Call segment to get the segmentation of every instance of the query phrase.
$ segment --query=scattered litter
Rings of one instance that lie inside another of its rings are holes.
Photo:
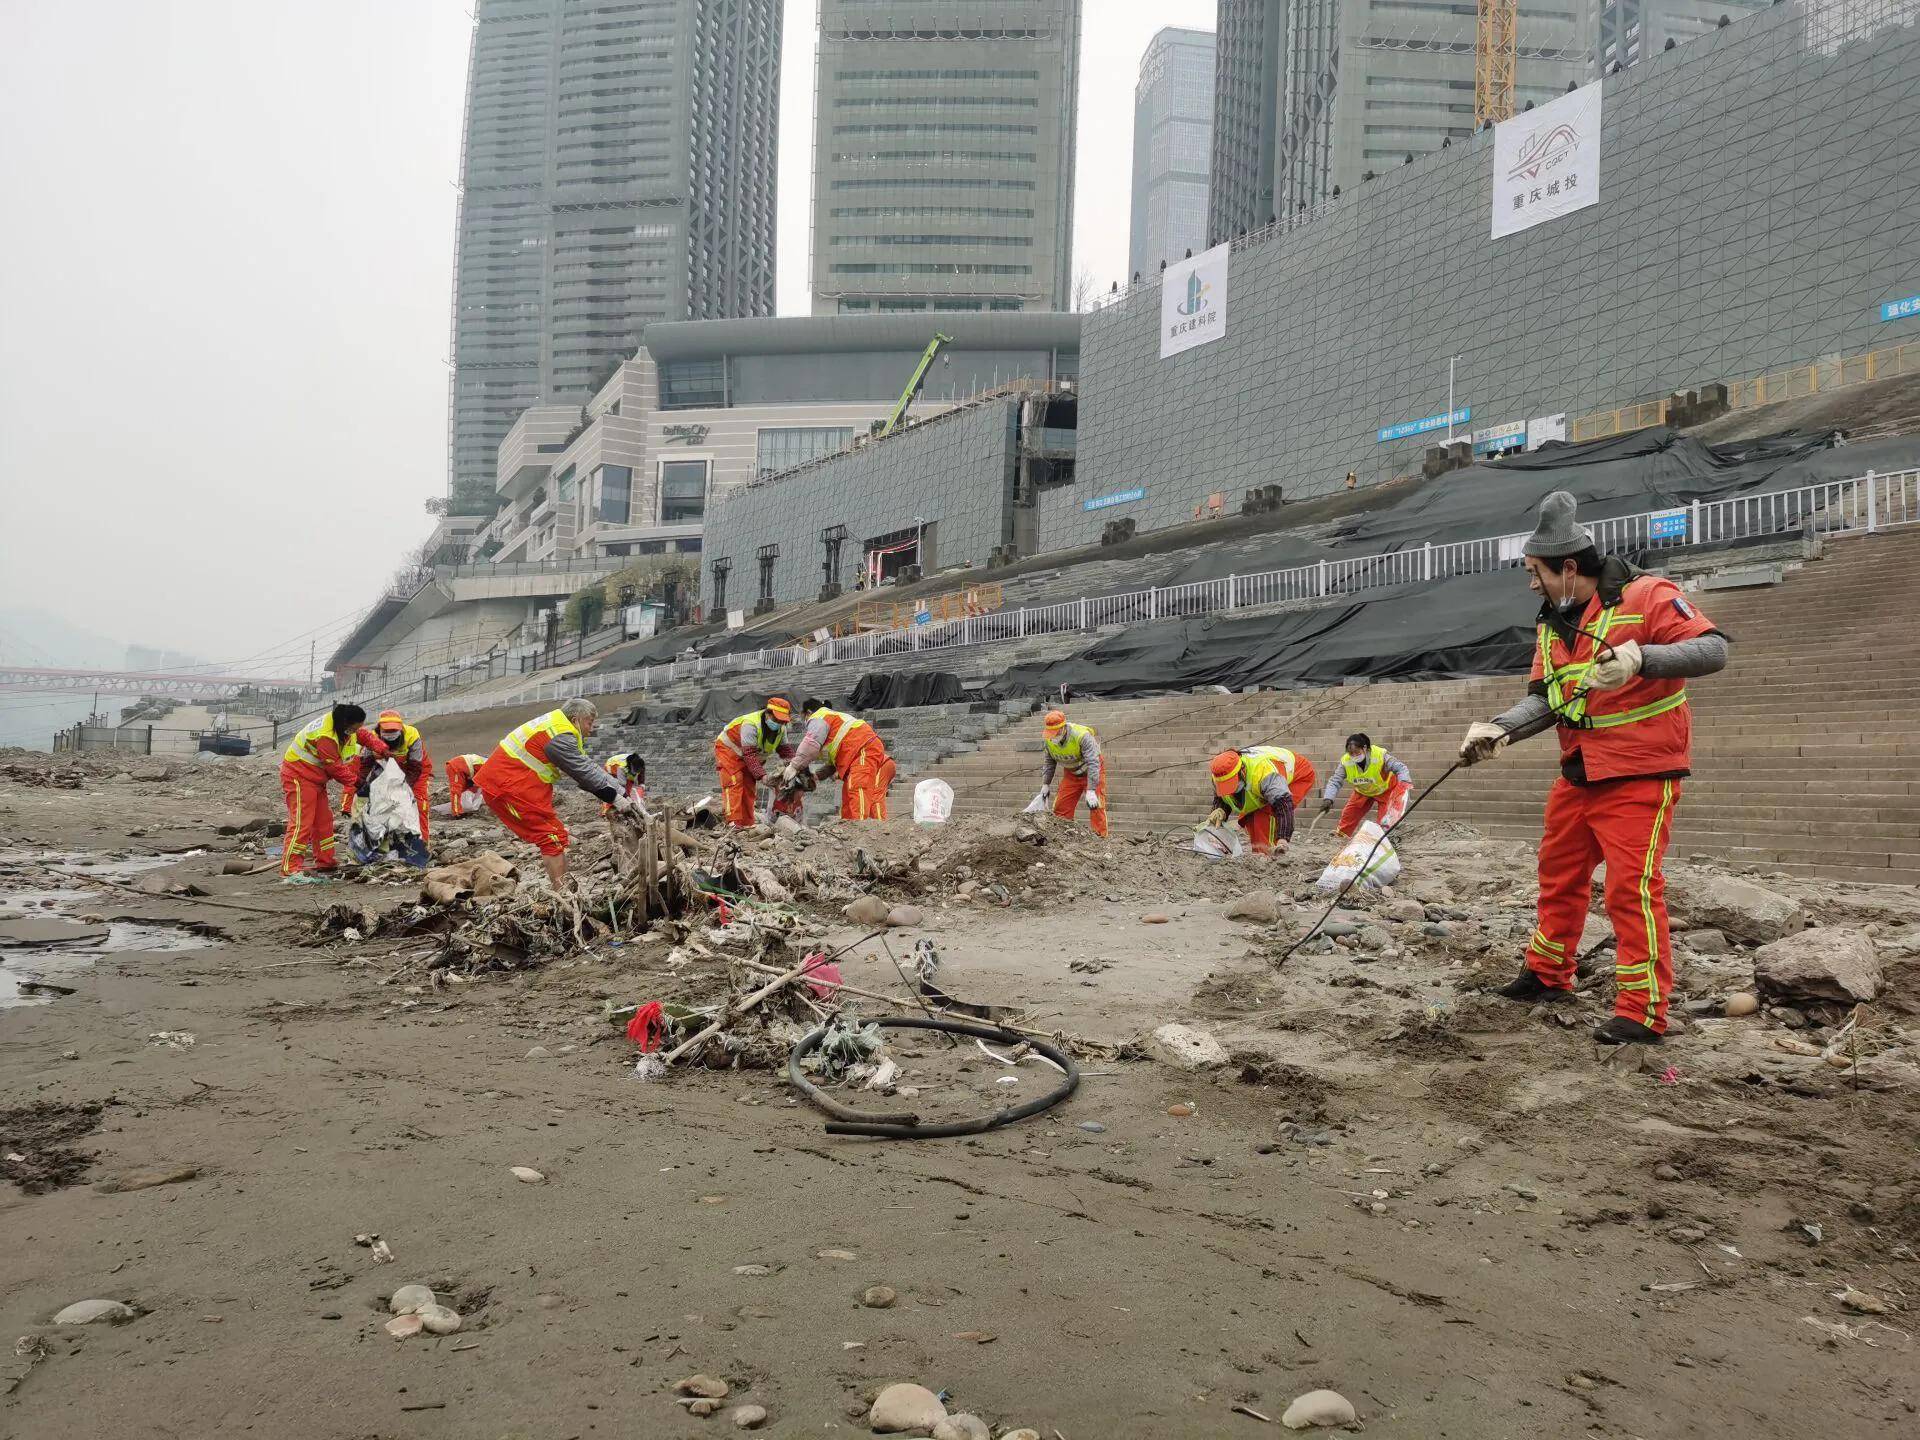
[[[146,1036],[148,1043],[178,1050],[191,1049],[197,1042],[197,1038],[193,1032],[179,1030],[169,1031],[151,1032]]]

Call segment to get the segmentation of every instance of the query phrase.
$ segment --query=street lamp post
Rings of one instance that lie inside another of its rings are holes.
[[[1449,448],[1454,441],[1455,387],[1455,367],[1460,355],[1449,357],[1449,372],[1447,402],[1447,441]]]

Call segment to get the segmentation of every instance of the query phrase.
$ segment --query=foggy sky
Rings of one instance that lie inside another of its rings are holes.
[[[450,288],[460,130],[471,19],[460,0],[97,0],[86,5],[0,1],[0,578],[0,610],[45,609],[110,639],[186,650],[257,673],[304,676],[313,639],[321,660],[431,523],[422,504],[445,490]],[[1163,25],[1213,28],[1214,0],[1085,0],[1074,261],[1105,289],[1126,272],[1134,80],[1147,40]],[[782,75],[778,303],[780,314],[806,314],[815,3],[789,0]],[[0,636],[0,659],[29,659]]]

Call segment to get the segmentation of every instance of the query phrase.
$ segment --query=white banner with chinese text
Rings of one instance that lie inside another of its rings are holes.
[[[1160,358],[1165,358],[1225,337],[1230,244],[1222,244],[1197,256],[1168,266],[1162,279]]]
[[[1491,237],[1496,239],[1517,233],[1598,202],[1603,88],[1596,82],[1498,124],[1495,131]]]

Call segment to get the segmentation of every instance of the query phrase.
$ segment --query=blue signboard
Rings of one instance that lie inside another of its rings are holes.
[[[1885,302],[1880,306],[1880,320],[1887,321],[1920,315],[1920,294],[1900,300]]]
[[[1686,540],[1688,533],[1688,512],[1684,509],[1673,509],[1654,513],[1649,516],[1649,537],[1653,540],[1677,539]]]
[[[1083,510],[1090,512],[1136,501],[1143,499],[1145,492],[1144,487],[1136,487],[1131,489],[1083,501]]]
[[[1457,427],[1469,421],[1471,417],[1470,407],[1461,407],[1449,415],[1445,413],[1413,421],[1404,422],[1380,429],[1377,433],[1377,440],[1383,443],[1448,427],[1450,424]]]

